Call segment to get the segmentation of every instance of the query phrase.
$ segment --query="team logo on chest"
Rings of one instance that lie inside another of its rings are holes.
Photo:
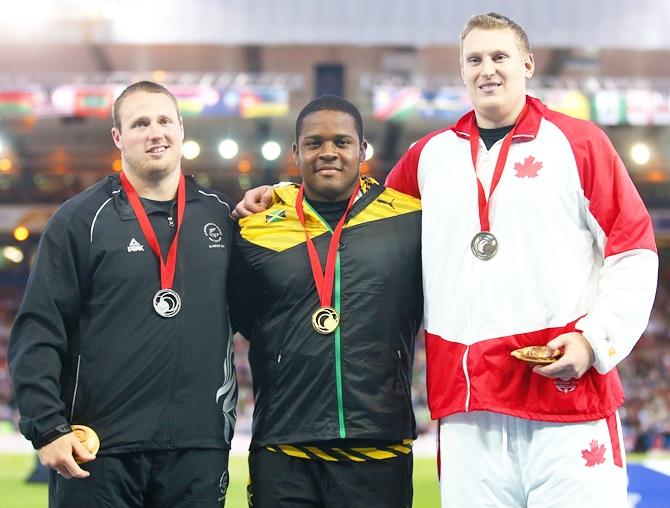
[[[266,213],[265,218],[266,224],[269,224],[285,220],[286,218],[286,212],[283,208],[278,210],[274,210]]]
[[[127,249],[128,253],[139,252],[143,252],[144,250],[144,246],[138,242],[135,238],[132,238],[127,247]]]
[[[516,172],[516,176],[519,178],[534,178],[538,176],[538,172],[544,167],[542,161],[536,161],[533,156],[528,156],[522,162],[518,162],[514,164],[514,168]]]
[[[215,223],[206,223],[203,229],[204,234],[210,242],[209,248],[226,248],[222,243],[223,236],[221,228]]]

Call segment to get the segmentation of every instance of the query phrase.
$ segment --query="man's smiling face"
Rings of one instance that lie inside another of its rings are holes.
[[[485,128],[492,128],[510,125],[515,122],[525,103],[526,80],[533,76],[534,62],[532,54],[523,51],[515,33],[510,29],[495,29],[491,30],[473,29],[464,39],[462,44],[461,65],[462,76],[475,110],[478,126]]]

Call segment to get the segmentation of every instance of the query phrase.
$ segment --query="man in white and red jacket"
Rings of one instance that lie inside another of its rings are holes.
[[[605,134],[594,125],[547,109],[539,100],[526,96],[526,80],[533,75],[534,61],[524,30],[506,17],[493,13],[471,17],[461,36],[461,69],[474,109],[452,127],[426,135],[405,154],[388,176],[387,186],[422,199],[422,234],[429,405],[433,419],[439,419],[442,503],[450,508],[486,506],[627,507],[625,460],[617,408],[623,403],[623,391],[615,366],[627,356],[646,327],[655,292],[658,262],[650,218],[620,159]],[[547,345],[564,353],[552,366],[531,367],[510,356],[511,350],[532,345]]]

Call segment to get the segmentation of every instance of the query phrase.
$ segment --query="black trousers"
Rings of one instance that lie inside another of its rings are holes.
[[[92,474],[86,479],[65,479],[51,469],[49,483],[49,508],[191,508],[223,508],[228,484],[228,451],[219,449],[188,449],[167,451],[151,451],[99,456],[93,461],[81,466]]]
[[[410,454],[382,460],[371,460],[363,462],[314,460],[292,457],[280,452],[273,452],[263,449],[250,452],[249,461],[250,480],[247,495],[250,508],[408,508],[412,506],[413,489],[412,484],[413,458]]]

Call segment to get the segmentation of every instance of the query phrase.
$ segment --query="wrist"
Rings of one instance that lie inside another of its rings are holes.
[[[67,423],[58,425],[50,429],[46,432],[38,436],[32,440],[33,447],[38,450],[44,446],[54,441],[59,438],[72,432],[71,426]]]
[[[584,337],[591,348],[593,355],[593,367],[601,374],[605,374],[615,367],[620,359],[617,354],[617,351],[613,344],[610,340],[605,329],[592,319],[587,316],[576,323],[576,330]]]

